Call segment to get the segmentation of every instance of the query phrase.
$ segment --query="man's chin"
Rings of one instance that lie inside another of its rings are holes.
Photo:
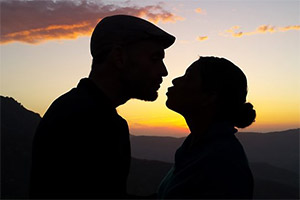
[[[156,91],[155,93],[151,93],[145,94],[145,93],[137,95],[136,94],[133,98],[145,101],[149,101],[150,102],[154,101],[158,98],[158,94]]]

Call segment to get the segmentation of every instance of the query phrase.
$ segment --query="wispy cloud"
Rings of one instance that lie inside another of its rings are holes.
[[[300,25],[295,25],[293,26],[279,27],[279,31],[283,31],[296,30],[300,30]]]
[[[196,7],[195,12],[201,14],[206,14],[206,10],[205,10],[201,8],[197,8]]]
[[[48,40],[59,39],[74,39],[80,36],[89,36],[97,22],[106,16],[118,14],[125,14],[132,15],[144,18],[154,23],[164,22],[162,23],[173,22],[184,19],[166,10],[161,5],[150,5],[142,7],[132,5],[124,6],[119,6],[116,4],[105,4],[101,1],[38,1],[17,1],[1,0],[1,39],[0,44],[5,44],[15,42],[23,42],[33,44],[37,44]]]
[[[208,39],[208,36],[198,36],[197,39],[199,41],[203,41]]]
[[[223,33],[220,35],[228,36],[226,35],[230,35],[233,37],[238,37],[249,36],[258,34],[262,34],[280,32],[284,32],[292,30],[300,30],[300,25],[287,26],[283,27],[279,27],[268,25],[262,25],[258,27],[257,26],[256,30],[248,32],[244,32],[240,31],[241,27],[239,26],[234,26],[227,30]]]

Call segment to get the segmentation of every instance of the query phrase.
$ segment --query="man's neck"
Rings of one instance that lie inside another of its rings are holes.
[[[117,83],[119,82],[112,79],[104,78],[102,79],[98,79],[92,76],[89,76],[89,78],[105,95],[110,99],[112,103],[115,108],[127,102],[130,98],[125,95],[123,90],[121,84]]]

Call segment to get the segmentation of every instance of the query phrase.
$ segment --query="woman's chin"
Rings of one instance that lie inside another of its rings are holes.
[[[170,101],[168,99],[166,102],[167,109],[168,108],[173,111],[179,113],[179,112],[176,105]]]
[[[172,104],[169,99],[167,99],[166,104],[167,108],[171,109],[172,111],[173,109],[173,108]]]

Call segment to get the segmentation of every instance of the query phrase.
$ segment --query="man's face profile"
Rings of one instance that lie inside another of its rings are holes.
[[[124,64],[125,66],[121,76],[124,85],[131,98],[135,98],[147,101],[152,101],[156,100],[158,96],[157,92],[162,82],[162,77],[167,76],[168,73],[163,61],[164,57],[164,49],[162,45],[154,41],[148,40],[139,42],[130,46],[126,50],[126,58]]]

